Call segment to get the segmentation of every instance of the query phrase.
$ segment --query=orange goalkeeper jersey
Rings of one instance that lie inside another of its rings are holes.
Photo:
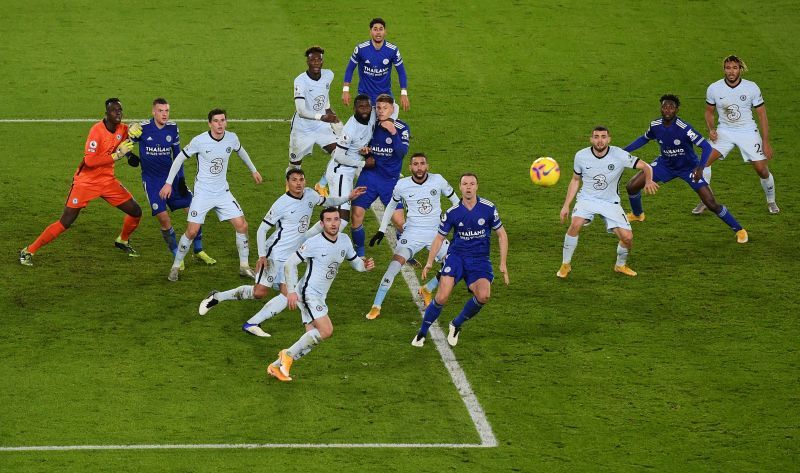
[[[86,142],[83,160],[74,175],[74,183],[90,184],[99,183],[115,179],[113,153],[121,142],[128,138],[128,125],[121,122],[113,133],[108,131],[102,119],[91,128]]]

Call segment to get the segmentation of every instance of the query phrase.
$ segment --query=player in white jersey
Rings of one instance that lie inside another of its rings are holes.
[[[295,113],[292,119],[289,147],[289,166],[287,170],[294,168],[300,169],[303,158],[312,153],[315,143],[330,155],[336,147],[337,135],[342,131],[342,124],[331,107],[329,97],[329,90],[335,74],[330,69],[322,69],[324,50],[318,46],[312,46],[305,51],[305,55],[308,69],[294,79],[294,91]],[[326,181],[325,175],[314,187],[323,197],[327,195]]]
[[[336,148],[326,170],[330,197],[341,197],[349,195],[353,188],[355,179],[365,164],[365,155],[369,152],[368,145],[371,139],[376,117],[367,95],[357,95],[354,104],[354,114],[346,123],[336,143]],[[350,218],[350,203],[339,206],[341,220],[340,231],[344,229]],[[307,239],[322,232],[323,225],[319,222],[307,232]]]
[[[223,109],[212,109],[208,115],[209,131],[193,138],[189,144],[175,157],[166,181],[159,194],[162,199],[168,199],[172,192],[172,183],[184,162],[191,156],[197,156],[198,168],[194,184],[194,195],[189,210],[188,223],[185,233],[181,236],[173,264],[168,276],[169,281],[177,281],[181,264],[193,241],[203,223],[208,212],[215,210],[220,221],[230,220],[236,232],[236,243],[240,261],[239,275],[252,278],[256,275],[249,266],[248,227],[242,209],[230,191],[226,175],[231,152],[236,152],[251,172],[253,180],[258,184],[262,183],[262,178],[235,133],[226,131],[227,122],[226,113]]]
[[[706,182],[711,183],[711,164],[720,157],[724,159],[734,147],[738,147],[745,162],[750,162],[758,176],[766,198],[769,213],[776,214],[781,211],[776,203],[774,178],[768,167],[768,162],[773,156],[773,151],[769,141],[769,128],[766,107],[759,87],[753,82],[742,78],[741,74],[748,70],[746,65],[738,56],[730,55],[723,60],[724,78],[712,83],[707,89],[705,117],[713,150],[704,169],[696,169],[693,177],[696,181],[700,179],[701,173]],[[691,212],[699,215],[707,208],[701,201]],[[757,127],[753,117],[752,109],[756,111],[760,125]],[[719,118],[718,126],[715,126],[715,109]]]
[[[442,212],[441,197],[449,199],[452,205],[458,205],[460,200],[453,189],[441,175],[428,172],[427,156],[423,153],[415,153],[411,158],[409,166],[411,176],[400,179],[394,188],[392,198],[386,208],[378,231],[369,242],[371,247],[381,242],[392,217],[392,209],[402,201],[407,210],[407,214],[402,234],[397,243],[393,258],[383,276],[370,311],[366,316],[367,319],[375,319],[380,315],[382,303],[395,278],[407,260],[423,249],[430,249],[433,241],[437,234]],[[432,292],[438,285],[438,279],[434,276],[427,284],[418,290],[426,305],[430,303]],[[435,258],[437,262],[441,262],[447,253],[449,242],[445,239]]]
[[[259,326],[262,322],[272,317],[283,310],[287,303],[287,288],[284,282],[283,269],[285,262],[304,240],[304,234],[309,228],[312,214],[315,206],[335,206],[362,195],[367,188],[361,187],[354,189],[348,197],[338,198],[320,196],[315,190],[307,187],[304,172],[300,169],[290,169],[286,176],[288,191],[274,202],[259,227],[257,233],[258,260],[254,285],[244,285],[223,292],[213,291],[200,304],[198,311],[200,315],[204,315],[221,301],[237,300],[263,299],[269,294],[270,287],[280,292],[242,326],[243,331],[261,337],[270,336]],[[267,239],[270,229],[274,230]]]
[[[620,204],[618,185],[625,168],[635,168],[643,171],[645,176],[644,191],[653,195],[658,189],[658,184],[653,181],[653,172],[650,165],[615,146],[609,146],[611,139],[608,129],[599,125],[593,129],[590,140],[592,146],[581,150],[575,155],[573,176],[569,184],[564,204],[560,212],[560,219],[564,224],[570,211],[570,206],[577,193],[577,201],[572,213],[572,220],[564,239],[562,264],[556,275],[561,278],[566,278],[571,270],[571,259],[577,245],[579,233],[584,224],[593,219],[596,214],[600,214],[606,221],[607,230],[614,233],[619,238],[615,271],[630,276],[638,274],[626,265],[627,257],[632,245],[633,234],[625,212]]]
[[[327,208],[319,215],[324,227],[323,233],[309,239],[284,263],[285,282],[288,288],[287,303],[290,309],[299,308],[307,331],[292,346],[279,352],[277,360],[268,366],[267,372],[281,381],[291,381],[290,370],[292,363],[310,352],[313,347],[332,335],[333,329],[326,303],[327,294],[342,262],[346,259],[354,269],[361,272],[373,270],[374,262],[371,258],[363,259],[358,257],[348,236],[339,231],[340,219],[336,208]],[[297,266],[302,262],[307,262],[306,274],[297,282]]]

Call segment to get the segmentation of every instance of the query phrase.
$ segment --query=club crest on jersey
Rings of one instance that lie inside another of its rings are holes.
[[[407,239],[401,239],[400,243],[405,245],[406,243],[407,245]]]
[[[95,149],[97,146],[97,142],[93,140],[89,142],[89,148],[91,149]]]
[[[436,196],[437,192],[438,191],[434,189],[430,191],[430,192],[432,196]]]
[[[117,134],[116,137],[117,140],[121,140],[122,139],[122,135],[121,134]]]
[[[382,62],[383,62],[384,66],[385,65],[389,64],[389,59],[384,58]]]
[[[679,139],[675,139],[674,142],[675,145],[680,145],[681,141]]]
[[[172,137],[169,135],[168,134],[165,138],[165,139],[167,142],[171,142],[172,141]]]
[[[231,147],[227,147],[226,149],[226,153],[231,153],[232,149]]]
[[[615,169],[615,165],[613,164],[609,164],[608,166],[608,170],[611,171],[613,171]]]
[[[342,250],[341,252],[341,256],[344,257],[345,257],[345,252],[346,254],[345,250]]]
[[[739,97],[742,102],[746,101],[746,97],[747,99],[746,95],[742,95]]]
[[[481,218],[479,219],[478,219],[477,223],[480,225],[484,225],[485,223],[485,219]]]
[[[388,136],[385,140],[386,144],[390,144],[392,143],[392,139],[389,137]]]
[[[307,202],[309,203],[307,204],[310,209],[313,209],[314,205],[315,204],[311,202]]]

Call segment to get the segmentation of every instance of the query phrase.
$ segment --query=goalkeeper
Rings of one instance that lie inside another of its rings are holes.
[[[133,141],[138,142],[142,173],[142,183],[148,198],[153,215],[158,221],[163,239],[174,257],[178,247],[176,235],[168,212],[183,208],[187,213],[193,197],[186,184],[183,167],[178,172],[175,179],[175,191],[166,199],[161,198],[159,191],[165,183],[174,159],[181,151],[178,124],[169,120],[170,106],[165,98],[157,98],[153,101],[152,112],[152,119],[131,125],[129,132]],[[217,262],[203,251],[202,228],[193,241],[194,255],[208,265],[212,265]]]
[[[73,181],[61,218],[48,226],[35,241],[20,251],[20,263],[27,266],[33,266],[33,255],[43,246],[54,240],[74,223],[82,209],[95,199],[102,198],[125,213],[122,229],[114,245],[131,257],[140,256],[129,244],[129,237],[139,224],[142,212],[140,207],[131,194],[114,175],[115,162],[127,157],[131,165],[138,165],[138,158],[130,152],[134,145],[128,137],[128,126],[122,123],[123,109],[118,98],[110,98],[105,101],[105,117],[92,127],[87,138],[83,158],[73,177]]]

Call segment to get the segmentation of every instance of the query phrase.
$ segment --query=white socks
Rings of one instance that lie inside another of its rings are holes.
[[[776,199],[775,195],[774,180],[773,175],[770,173],[767,179],[760,179],[761,185],[764,191],[766,199],[768,203],[774,203]]]
[[[253,316],[247,320],[247,324],[259,324],[264,321],[273,317],[279,313],[287,307],[288,301],[286,297],[282,294],[278,294],[269,301]]]
[[[249,251],[248,236],[245,232],[244,234],[236,232],[236,244],[239,256],[240,262],[240,266],[245,267],[245,266],[249,267]]]
[[[562,263],[570,263],[574,252],[577,246],[578,240],[578,236],[572,236],[565,234],[564,242],[563,246],[562,255]]]
[[[180,239],[172,267],[180,267],[192,244],[193,240],[187,238],[185,234],[183,234]]]
[[[624,247],[621,243],[618,243],[617,250],[617,255],[616,266],[622,266],[626,265],[627,258],[629,253],[629,249]]]

